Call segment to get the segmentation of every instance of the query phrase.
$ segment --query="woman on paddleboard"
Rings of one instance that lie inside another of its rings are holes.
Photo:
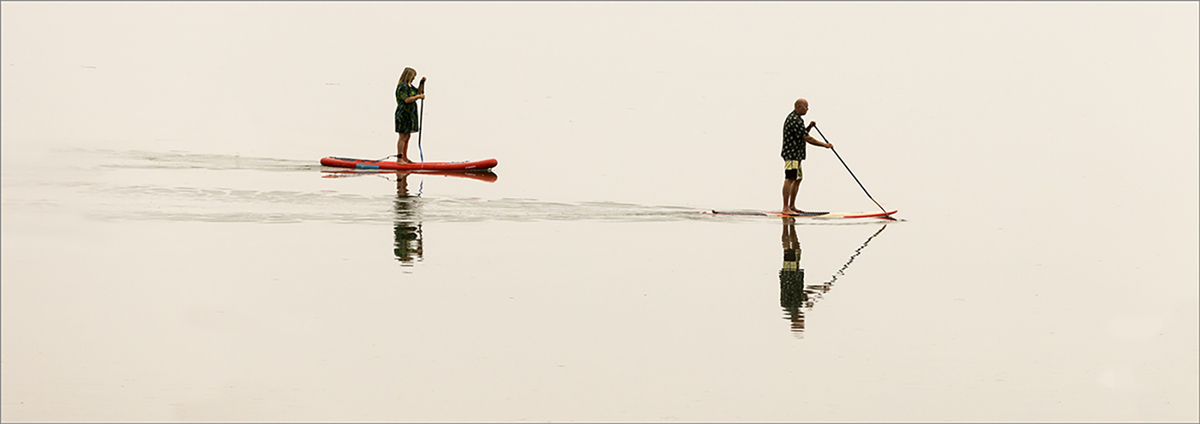
[[[418,73],[412,68],[406,67],[400,77],[395,93],[398,105],[395,112],[395,129],[398,134],[397,153],[397,163],[414,163],[406,157],[411,133],[420,131],[420,123],[416,101],[425,98],[424,89],[425,77],[420,78],[419,87],[413,87],[411,83]]]

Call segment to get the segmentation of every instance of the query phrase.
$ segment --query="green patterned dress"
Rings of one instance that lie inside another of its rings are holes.
[[[396,91],[396,98],[398,105],[395,114],[395,131],[398,133],[410,133],[420,131],[420,126],[417,106],[417,102],[409,103],[403,102],[406,98],[414,96],[418,94],[418,89],[410,84],[398,84]]]

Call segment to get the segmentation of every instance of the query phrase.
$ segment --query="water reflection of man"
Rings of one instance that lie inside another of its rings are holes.
[[[803,308],[811,306],[804,285],[804,269],[800,267],[800,260],[802,252],[796,231],[794,218],[784,217],[783,222],[782,244],[783,248],[783,263],[779,273],[780,289],[780,304],[791,324],[792,331],[798,333],[803,332],[805,327]]]
[[[394,233],[395,237],[394,252],[396,259],[406,265],[410,266],[416,261],[420,261],[423,255],[422,232],[418,214],[419,196],[410,195],[407,186],[408,172],[401,172],[397,174],[397,195],[394,205]]]
[[[795,227],[795,218],[784,216],[782,241],[784,253],[783,265],[779,273],[780,283],[780,303],[785,312],[786,317],[791,323],[791,328],[797,337],[802,337],[805,327],[805,313],[811,310],[815,303],[831,290],[834,283],[840,275],[844,273],[858,255],[866,248],[870,241],[880,234],[887,226],[883,226],[866,240],[855,252],[837,273],[833,275],[829,281],[821,283],[805,285],[804,269],[800,267],[801,250]]]

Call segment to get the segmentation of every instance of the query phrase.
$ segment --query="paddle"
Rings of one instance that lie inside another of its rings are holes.
[[[861,182],[853,173],[848,166],[836,151],[831,144],[830,148],[835,154],[844,166],[862,189],[866,194],[876,205],[880,207],[883,212],[887,213],[888,211],[879,204],[869,193],[865,188]],[[826,143],[829,143],[827,139],[815,124],[811,126],[816,129],[818,133]]]
[[[423,156],[423,151],[421,143],[421,136],[424,131],[423,120],[423,113],[424,109],[423,104],[423,99],[420,99],[420,110],[419,123],[420,131],[418,131],[418,145],[421,162],[424,163]]]
[[[424,112],[423,101],[425,99],[421,98],[419,106],[419,125],[420,130],[418,132],[418,146],[421,162],[424,163],[423,155],[423,151],[421,143],[421,136],[424,130],[423,121],[423,110]],[[420,82],[418,91],[420,94],[424,94],[425,79],[423,76]]]

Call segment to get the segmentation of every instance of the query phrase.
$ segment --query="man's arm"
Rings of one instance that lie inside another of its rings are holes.
[[[818,140],[811,136],[804,136],[804,141],[810,144],[826,148],[831,148],[833,147],[831,143],[822,142]]]

